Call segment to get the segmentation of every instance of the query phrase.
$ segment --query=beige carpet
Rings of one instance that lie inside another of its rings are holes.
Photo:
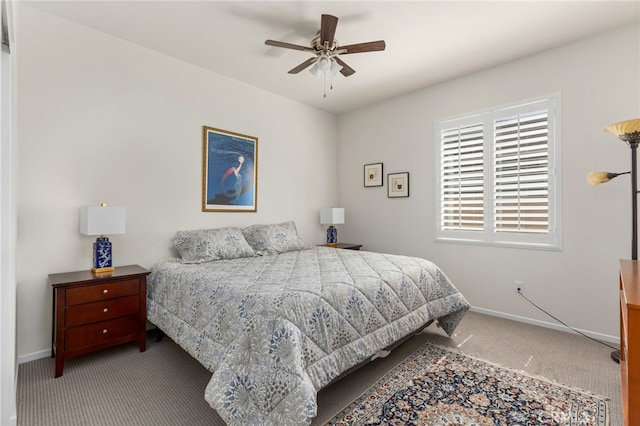
[[[64,376],[53,379],[53,359],[45,358],[20,365],[18,379],[18,425],[42,426],[53,425],[223,425],[222,421],[203,399],[204,391],[211,374],[168,338],[156,343],[151,336],[147,343],[147,351],[141,354],[134,343],[71,359],[65,363]],[[462,352],[511,368],[547,378],[566,385],[580,388],[610,398],[611,426],[621,425],[619,368],[609,357],[610,349],[579,336],[469,312],[451,339],[434,325],[395,350],[388,358],[377,360],[320,392],[318,398],[319,411],[313,425],[323,423],[358,396],[395,365],[428,340],[441,345],[455,347]]]

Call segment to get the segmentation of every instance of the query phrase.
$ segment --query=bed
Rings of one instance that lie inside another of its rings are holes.
[[[437,266],[426,260],[413,257],[323,247],[307,246],[298,235],[293,221],[280,224],[178,232],[172,241],[180,256],[153,264],[148,281],[148,320],[183,348],[213,374],[205,392],[205,399],[228,424],[295,425],[309,424],[316,414],[316,395],[319,390],[355,366],[359,365],[435,320],[450,336],[469,307],[466,300]]]

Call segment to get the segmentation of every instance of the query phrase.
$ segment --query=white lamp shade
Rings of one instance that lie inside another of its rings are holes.
[[[331,63],[328,57],[323,55],[322,55],[317,62],[318,67],[321,71],[325,72],[329,70],[331,67]]]
[[[326,208],[321,210],[320,215],[320,223],[323,224],[335,225],[336,224],[345,224],[345,208]]]
[[[318,59],[309,70],[311,74],[317,77],[324,75],[324,73],[331,70],[335,76],[336,71],[333,65],[337,65],[334,60],[331,60],[330,58],[323,54]],[[343,67],[339,66],[338,71]]]
[[[309,70],[311,74],[317,77],[321,76],[320,75],[320,71],[318,67],[317,62]]]
[[[80,211],[80,233],[86,235],[102,235],[125,234],[126,212],[125,207],[95,206],[83,206]]]

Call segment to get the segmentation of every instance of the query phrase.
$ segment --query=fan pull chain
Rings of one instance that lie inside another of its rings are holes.
[[[326,98],[326,79],[327,73],[325,70],[323,73],[323,89],[324,93],[323,94],[323,98]],[[330,72],[330,90],[333,90],[333,74],[334,73]]]
[[[323,92],[324,90],[323,98],[326,98],[326,72],[327,71],[323,72]]]

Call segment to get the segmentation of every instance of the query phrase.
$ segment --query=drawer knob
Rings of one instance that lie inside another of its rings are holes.
[[[102,332],[103,334],[107,334],[108,332],[108,330],[107,329],[103,329]]]
[[[108,294],[108,289],[104,289],[103,292],[103,294]]]
[[[107,313],[108,312],[108,308],[104,308],[103,311],[103,313]]]

